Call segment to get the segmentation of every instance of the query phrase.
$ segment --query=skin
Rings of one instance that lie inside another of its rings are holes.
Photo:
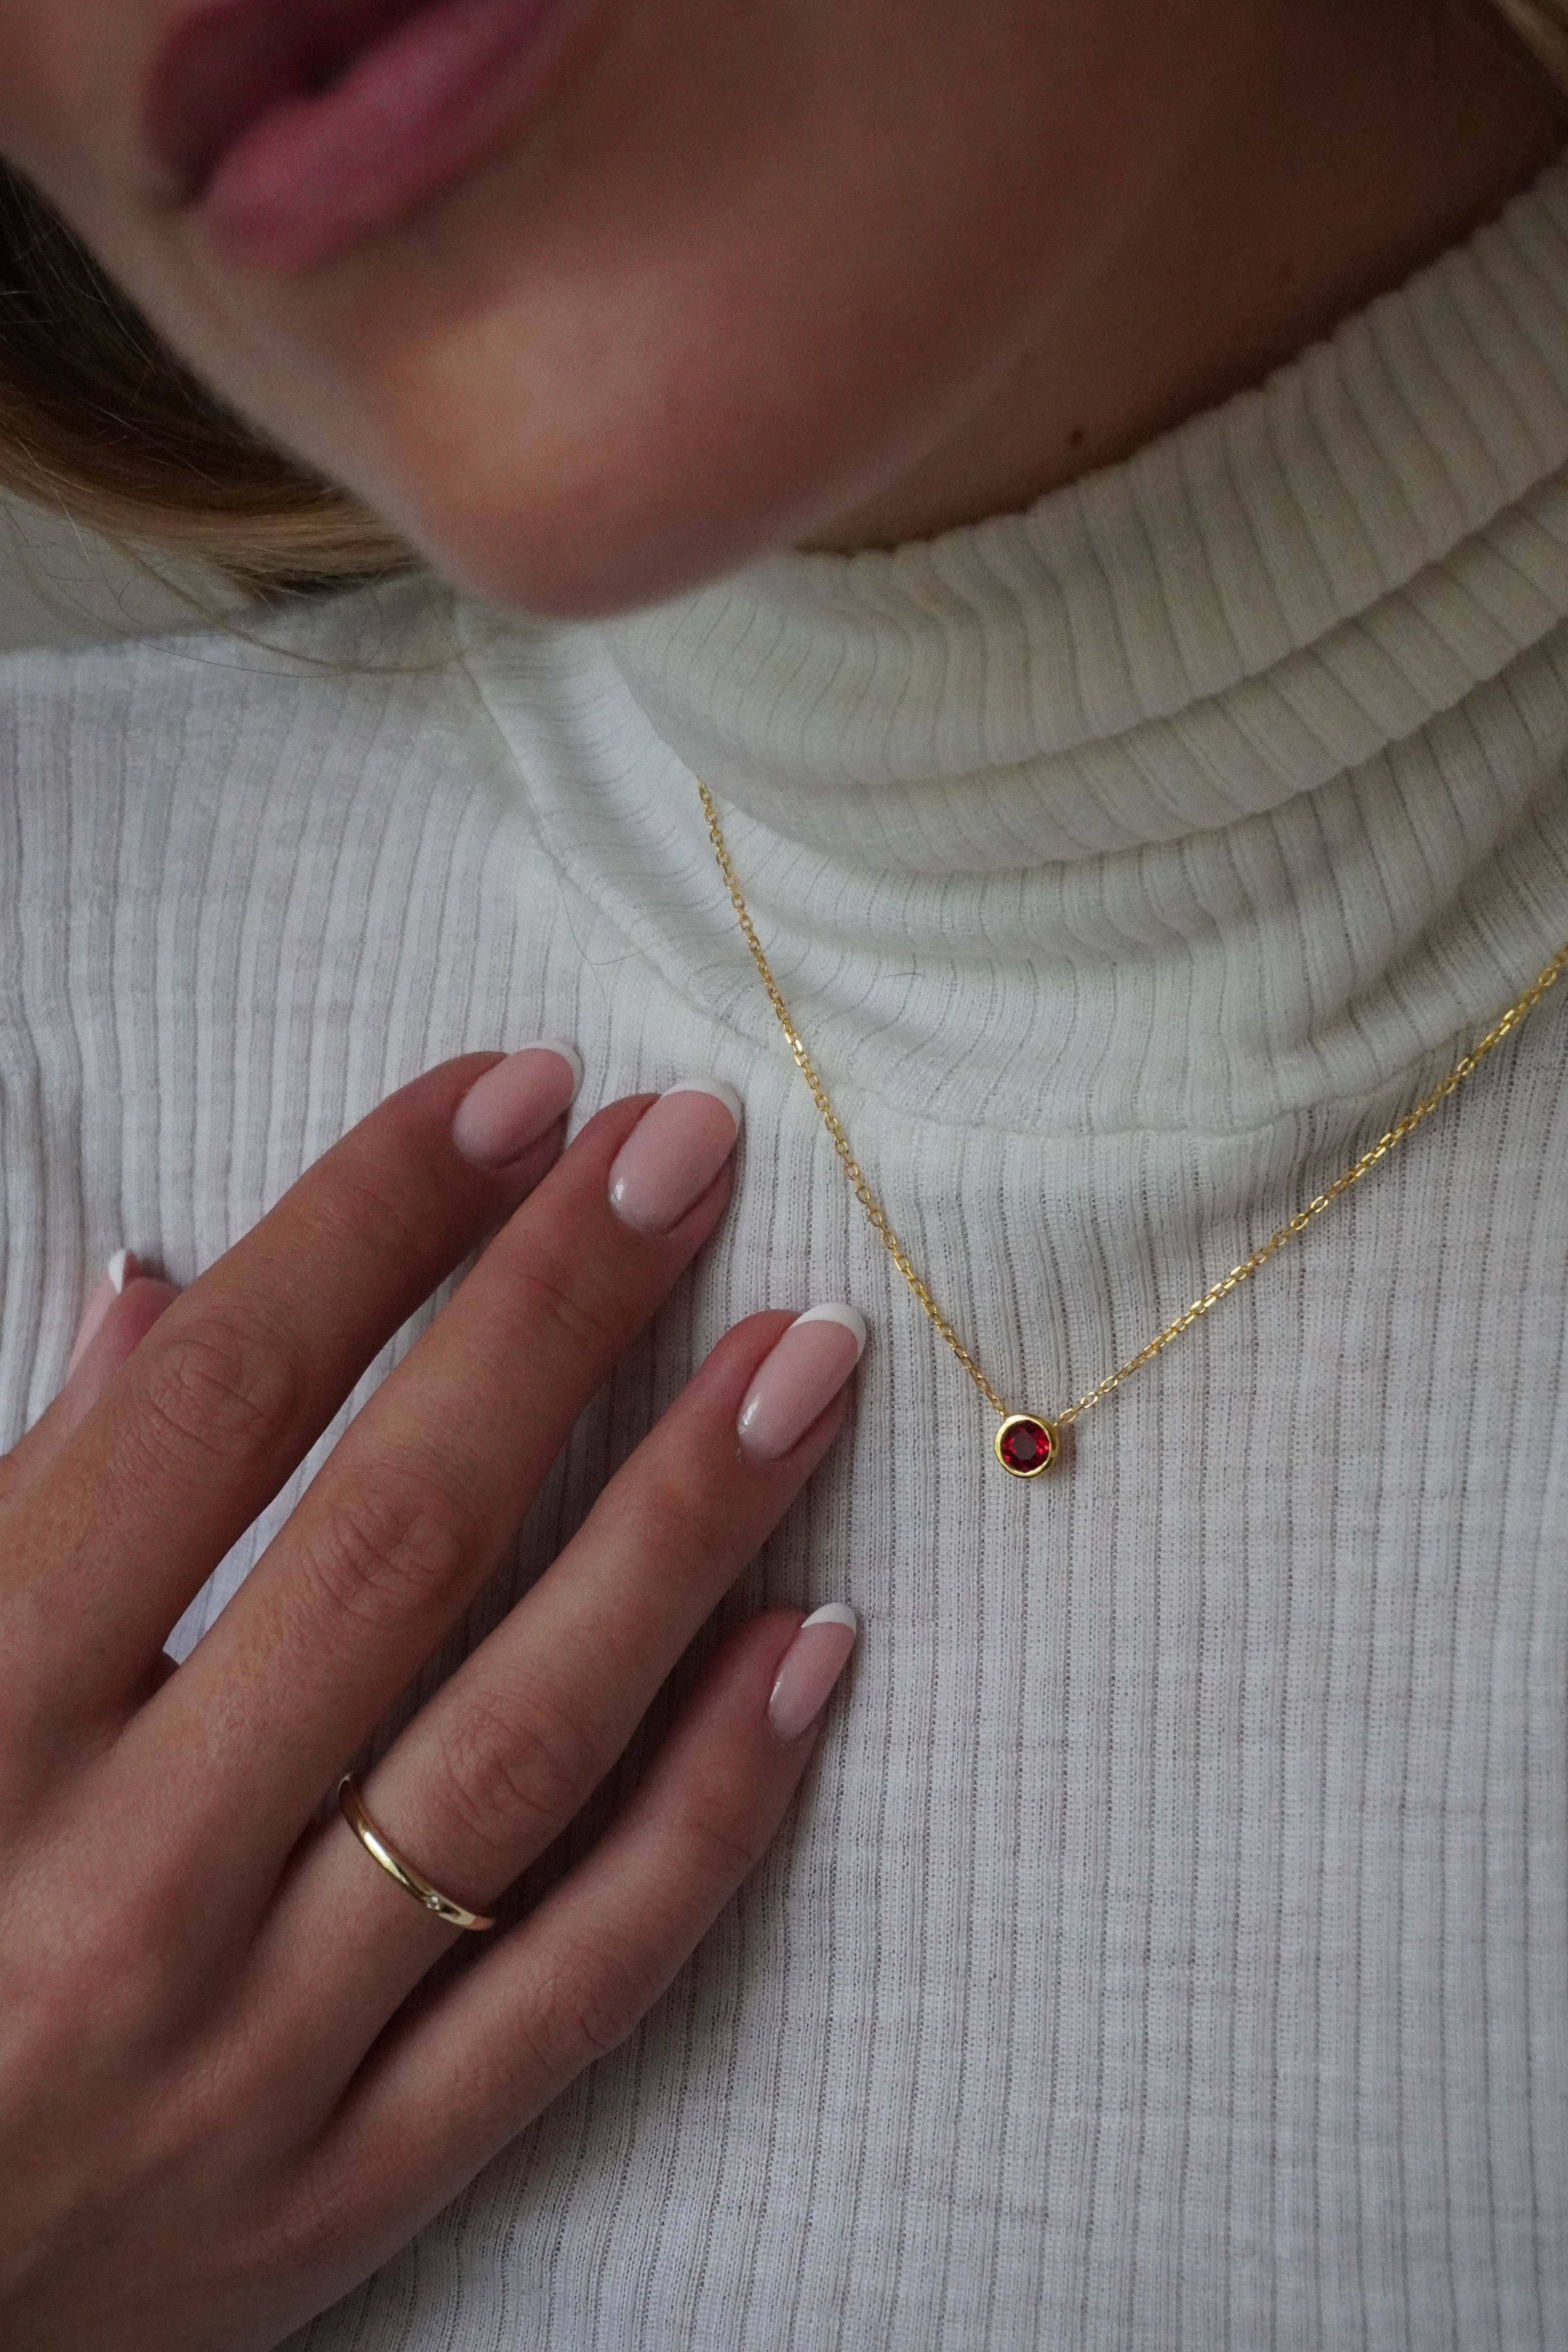
[[[619,1104],[498,1179],[460,1160],[450,1119],[487,1056],[418,1079],[356,1130],[184,1297],[139,1280],[111,1307],[58,1403],[0,1468],[0,2328],[8,2346],[187,2352],[271,2344],[383,2260],[654,2000],[780,1822],[813,1746],[771,1737],[765,1698],[800,1612],[755,1619],[723,1646],[627,1812],[528,1920],[424,2001],[408,2001],[451,1938],[315,1811],[324,1792],[484,1581],[579,1412],[721,1220],[726,1177],[660,1242],[617,1227],[605,1202],[606,1170],[645,1104]],[[1562,133],[1533,77],[1478,18],[1426,0],[601,0],[541,115],[447,194],[330,262],[288,278],[237,264],[161,187],[140,142],[138,93],[176,0],[18,0],[0,12],[0,150],[32,173],[175,345],[264,427],[363,495],[457,579],[501,602],[558,614],[618,610],[784,545],[885,545],[1026,501],[1243,385],[1492,212],[1557,150]],[[759,1467],[737,1451],[736,1408],[787,1317],[741,1324],[615,1479],[563,1558],[392,1746],[365,1789],[373,1813],[469,1903],[487,1907],[579,1811],[682,1651],[832,1443],[842,1398],[782,1462]],[[347,1434],[216,1629],[176,1673],[162,1646],[192,1595],[298,1463],[391,1333],[498,1223],[500,1237]]]
[[[395,1698],[468,1606],[526,1512],[580,1411],[721,1220],[731,1191],[727,1166],[668,1236],[646,1237],[614,1215],[606,1179],[649,1097],[600,1111],[560,1160],[562,1129],[500,1176],[470,1167],[452,1144],[452,1115],[495,1055],[470,1055],[415,1080],[342,1140],[244,1242],[179,1297],[150,1278],[125,1288],[54,1408],[0,1467],[0,1611],[6,1701],[0,1734],[0,2329],[13,2352],[268,2347],[387,2257],[584,2064],[617,2042],[648,2008],[773,1834],[811,1756],[816,1727],[782,1741],[768,1724],[768,1693],[803,1612],[776,1610],[742,1625],[719,1649],[628,1808],[553,1892],[430,1999],[404,2006],[459,1932],[427,1916],[318,1806]],[[485,1912],[570,1822],[626,1745],[669,1670],[830,1445],[847,1410],[843,1391],[780,1460],[758,1464],[738,1444],[737,1413],[755,1372],[793,1318],[773,1311],[738,1325],[611,1483],[557,1561],[398,1737],[364,1784],[369,1811],[405,1853],[437,1857],[447,1890]],[[188,1601],[307,1450],[388,1337],[500,1220],[501,1228],[449,1304],[354,1422],[216,1626],[176,1671],[162,1646]]]
[[[251,416],[387,516],[452,576],[499,602],[561,614],[610,611],[667,593],[781,544],[881,545],[1021,503],[1255,378],[1490,213],[1562,144],[1542,84],[1479,12],[1443,0],[594,0],[543,110],[459,184],[339,257],[289,278],[235,265],[167,195],[142,144],[138,98],[159,40],[189,0],[26,0],[0,13],[0,149],[32,173],[182,352]]]

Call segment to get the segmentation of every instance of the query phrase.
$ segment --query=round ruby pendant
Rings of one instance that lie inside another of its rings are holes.
[[[1027,1478],[1037,1476],[1057,1465],[1061,1453],[1061,1439],[1052,1424],[1032,1414],[1017,1413],[1005,1417],[997,1431],[994,1443],[995,1456],[1011,1475]]]

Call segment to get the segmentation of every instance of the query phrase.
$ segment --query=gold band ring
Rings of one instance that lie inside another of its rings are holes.
[[[352,1774],[344,1776],[338,1789],[338,1805],[344,1820],[367,1852],[395,1882],[426,1910],[450,1926],[472,1931],[487,1930],[496,1924],[494,1917],[479,1916],[442,1894],[399,1853],[368,1815]]]

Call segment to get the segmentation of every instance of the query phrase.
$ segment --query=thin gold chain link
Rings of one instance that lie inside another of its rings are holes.
[[[1410,1135],[1523,1020],[1568,967],[1566,943],[1525,991],[1428,1093],[1334,1181],[1126,1361],[1052,1419],[1058,1428],[1066,1427],[1104,1400],[1258,1272]],[[798,1068],[806,1083],[850,1184],[874,1231],[928,1318],[993,1410],[1005,1418],[1010,1410],[936,1303],[880,1205],[856,1158],[818,1074],[777,985],[738,882],[712,794],[704,782],[697,779],[715,857],[742,932]]]

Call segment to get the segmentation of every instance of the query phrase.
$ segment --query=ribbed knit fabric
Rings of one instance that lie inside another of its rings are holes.
[[[86,1287],[121,1243],[189,1278],[387,1087],[459,1047],[574,1036],[590,1072],[584,1104],[708,1070],[739,1088],[748,1114],[739,1198],[701,1265],[583,1423],[470,1639],[533,1573],[728,1321],[760,1306],[849,1298],[872,1324],[854,1428],[734,1599],[852,1600],[866,1636],[798,1816],[663,2004],[384,2272],[297,2339],[311,2352],[1032,2352],[1036,2347],[1565,2347],[1568,2324],[1568,991],[1307,1239],[1083,1423],[1070,1475],[1025,1487],[997,1469],[987,1413],[877,1248],[781,1041],[712,867],[691,774],[710,779],[773,967],[892,1218],[999,1387],[1046,1410],[1088,1388],[1340,1169],[1568,939],[1568,175],[1562,174],[1268,384],[1032,511],[884,556],[788,559],[608,628],[532,627],[409,585],[273,624],[265,649],[216,634],[0,665],[0,1091],[6,1218],[0,1396],[14,1433],[51,1394]],[[274,1512],[186,1619],[194,1641],[251,1559]]]

